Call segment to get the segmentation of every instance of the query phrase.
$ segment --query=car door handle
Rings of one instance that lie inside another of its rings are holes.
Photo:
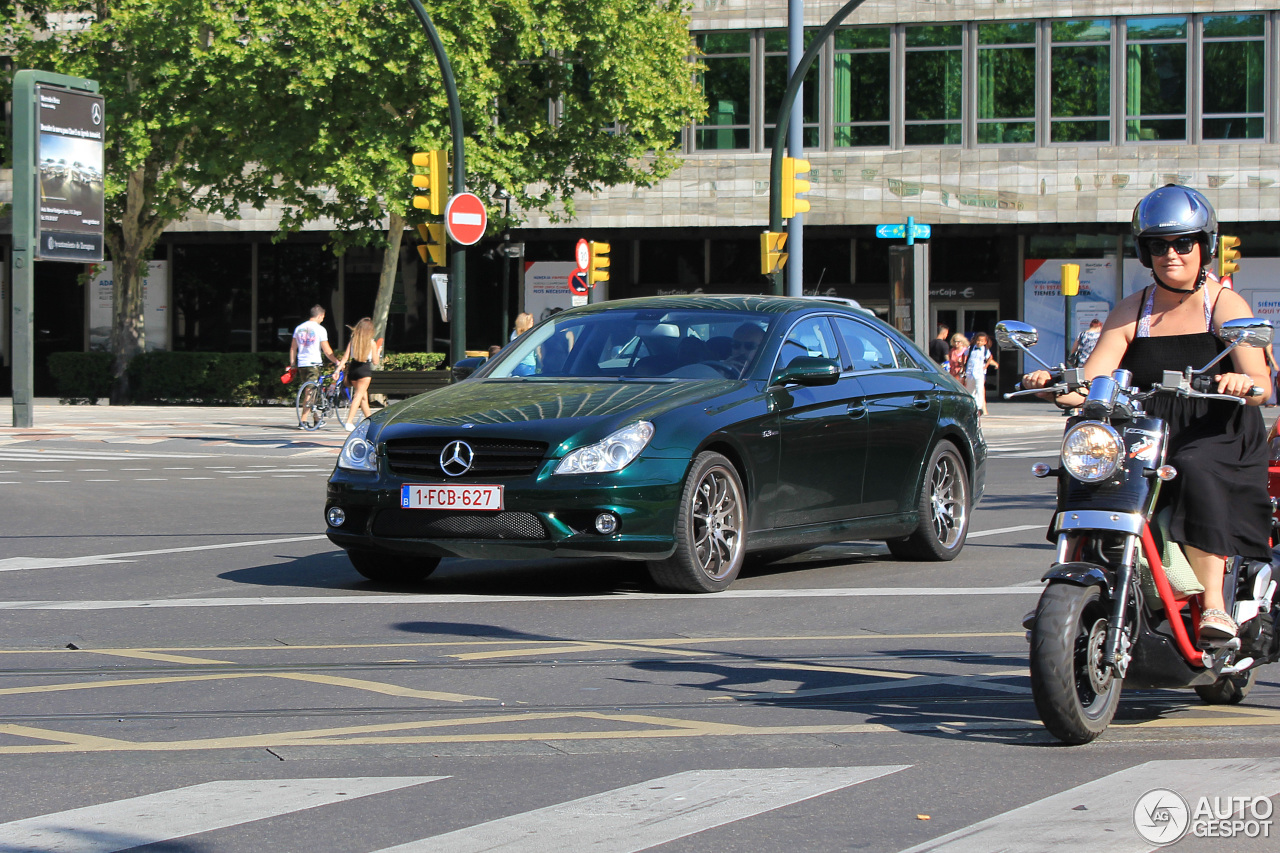
[[[912,403],[913,407],[922,410],[927,410],[930,406],[930,400],[927,396],[922,395],[915,397]]]
[[[868,409],[865,401],[857,401],[849,404],[847,408],[847,414],[852,418],[856,419],[866,415]]]

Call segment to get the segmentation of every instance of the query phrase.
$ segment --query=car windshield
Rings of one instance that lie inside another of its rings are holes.
[[[750,372],[759,356],[773,317],[741,311],[716,310],[614,309],[596,313],[556,315],[519,338],[504,351],[486,374],[487,378],[526,377],[573,378],[618,378],[737,379]]]

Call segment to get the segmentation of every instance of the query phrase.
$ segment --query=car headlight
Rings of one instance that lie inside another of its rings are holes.
[[[1082,481],[1092,483],[1108,479],[1114,474],[1124,457],[1124,446],[1121,438],[1115,429],[1105,424],[1094,422],[1084,422],[1073,427],[1065,434],[1062,445],[1061,459],[1064,466],[1072,476]]]
[[[554,474],[602,473],[619,471],[635,459],[653,436],[654,430],[652,423],[642,421],[614,433],[599,442],[579,448],[566,455],[555,468]]]
[[[366,439],[371,421],[365,420],[358,425],[348,436],[343,446],[338,459],[338,467],[349,470],[366,471],[372,472],[377,470],[375,455],[376,447]]]

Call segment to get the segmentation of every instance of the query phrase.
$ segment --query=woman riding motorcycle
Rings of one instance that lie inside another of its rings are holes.
[[[1229,354],[1235,371],[1214,375],[1217,393],[1247,398],[1248,407],[1227,402],[1162,396],[1149,401],[1150,414],[1167,420],[1170,430],[1170,462],[1180,473],[1161,493],[1161,504],[1171,504],[1170,539],[1181,544],[1204,591],[1200,634],[1205,639],[1224,640],[1235,636],[1238,628],[1224,609],[1223,582],[1226,560],[1234,554],[1268,562],[1271,511],[1267,487],[1268,452],[1260,410],[1266,396],[1250,396],[1254,386],[1266,388],[1270,377],[1261,350],[1241,347]],[[1153,272],[1153,283],[1123,300],[1109,315],[1097,344],[1083,368],[1086,379],[1110,375],[1117,367],[1132,371],[1134,384],[1145,390],[1161,379],[1162,371],[1209,363],[1224,347],[1213,333],[1224,321],[1253,316],[1245,300],[1207,274],[1205,267],[1217,252],[1217,218],[1208,200],[1196,190],[1170,183],[1146,195],[1133,210],[1132,230],[1139,260]],[[1023,388],[1043,388],[1051,382],[1050,373],[1040,370],[1023,376]],[[1081,394],[1069,393],[1056,398],[1060,407],[1075,407],[1084,402]]]

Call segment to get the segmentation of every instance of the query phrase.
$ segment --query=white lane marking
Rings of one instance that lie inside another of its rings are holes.
[[[271,817],[449,778],[441,776],[369,777],[228,781],[212,782],[0,824],[0,850],[4,853],[108,853],[166,841]]]
[[[970,532],[966,538],[969,539],[1000,535],[1031,530],[1042,530],[1046,528],[1046,524],[1032,524],[974,532]]]
[[[200,551],[322,540],[327,538],[324,534],[294,537],[203,545],[79,557],[59,558],[15,557],[0,559],[0,572],[40,568],[77,567],[104,564],[115,562],[126,561],[130,558]]]
[[[415,607],[444,604],[522,603],[606,601],[655,601],[674,605],[695,602],[700,606],[716,602],[726,602],[748,599],[891,597],[909,601],[925,596],[952,597],[966,595],[1040,595],[1042,587],[1015,586],[1011,587],[938,588],[913,588],[729,590],[710,596],[689,597],[664,593],[621,592],[604,595],[523,596],[509,595],[454,594],[346,595],[116,600],[30,600],[0,601],[0,611],[27,610],[100,610],[309,605],[410,605]]]
[[[1138,834],[1134,822],[1134,808],[1140,796],[1158,787],[1178,792],[1194,811],[1200,797],[1271,797],[1280,791],[1280,758],[1252,759],[1161,760],[1148,762],[1076,787],[910,848],[902,853],[1046,853],[1050,851],[1105,850],[1109,853],[1147,853],[1155,848]]]
[[[128,461],[146,459],[164,459],[183,460],[221,458],[227,454],[180,454],[137,451],[85,451],[58,449],[32,449],[9,447],[2,447],[0,451],[0,459],[12,462],[35,461],[56,461],[60,462],[89,461]]]
[[[749,769],[688,771],[480,824],[472,827],[387,848],[375,853],[472,853],[508,851],[515,853],[563,853],[567,850],[599,850],[611,853],[632,853],[767,812],[905,769],[910,765],[856,767]]]

